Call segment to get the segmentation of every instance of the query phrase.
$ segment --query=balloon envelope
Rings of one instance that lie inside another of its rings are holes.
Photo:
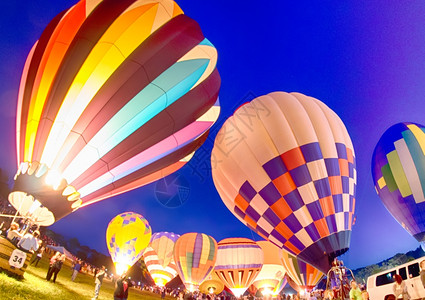
[[[175,242],[180,236],[180,235],[168,232],[157,232],[152,235],[149,247],[146,248],[143,254],[143,258],[150,274],[152,278],[157,286],[164,286],[172,279],[178,274],[176,265],[173,257],[173,253]]]
[[[206,295],[211,294],[219,295],[224,289],[224,285],[223,283],[213,271],[202,283],[199,288],[200,292],[206,294]]]
[[[212,237],[202,233],[187,233],[183,235],[176,241],[174,249],[174,259],[177,265],[178,272],[181,279],[188,290],[193,291],[199,288],[199,286],[213,270],[216,261],[217,251],[217,243]]]
[[[287,271],[287,275],[293,280],[298,287],[298,291],[306,289],[310,291],[314,288],[323,276],[324,274],[320,271],[311,265],[304,262],[286,251],[282,250],[280,258],[281,256],[282,263]]]
[[[153,234],[150,243],[150,247],[154,249],[157,254],[159,263],[165,268],[171,261],[174,261],[173,254],[175,243],[180,236],[180,235],[170,232],[158,232]]]
[[[374,150],[372,161],[372,175],[376,191],[387,209],[400,224],[414,237],[422,244],[425,240],[425,133],[425,126],[413,123],[406,122],[396,124],[387,129],[380,139]]]
[[[46,28],[29,53],[22,75],[17,108],[17,146],[18,170],[13,191],[18,192],[11,203],[17,203],[15,207],[31,206],[35,199],[39,201],[38,206],[46,207],[50,215],[43,211],[43,217],[36,220],[40,225],[49,225],[78,208],[139,187],[161,178],[175,171],[184,165],[206,138],[209,130],[219,115],[218,96],[220,78],[216,68],[217,52],[213,45],[204,37],[197,23],[185,15],[173,0],[136,0],[132,1],[82,1],[55,17]],[[46,177],[54,178],[52,182],[46,183]]]
[[[241,296],[253,282],[259,273],[263,265],[263,252],[260,246],[250,239],[244,238],[229,238],[223,240],[218,243],[217,261],[214,270],[216,274],[231,291],[237,297]]]
[[[255,99],[239,108],[223,125],[216,137],[211,157],[213,181],[223,201],[230,211],[243,223],[266,239],[326,272],[333,258],[347,251],[350,241],[355,203],[356,170],[353,145],[346,129],[339,117],[323,103],[316,99],[296,93],[275,92]]]
[[[161,287],[166,285],[170,281],[178,275],[177,267],[173,259],[164,267],[159,261],[157,253],[152,247],[148,246],[143,253],[143,259],[145,262],[148,271],[154,281],[156,285]]]
[[[263,252],[264,260],[261,270],[253,282],[254,286],[261,291],[267,290],[273,292],[281,281],[285,277],[286,271],[281,261],[280,256],[280,248],[268,241],[257,241],[256,243],[260,246]]]
[[[148,246],[151,236],[151,228],[147,220],[142,215],[132,212],[125,212],[113,218],[108,225],[106,232],[106,236],[107,246],[118,275],[120,275],[127,271],[130,267],[140,259],[144,250]]]
[[[287,285],[288,281],[286,276],[284,277],[283,277],[275,288],[272,293],[272,295],[276,296],[280,294],[284,287]]]

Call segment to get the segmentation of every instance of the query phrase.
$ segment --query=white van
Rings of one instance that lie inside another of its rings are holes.
[[[389,300],[394,299],[393,291],[394,279],[393,279],[395,274],[399,274],[406,283],[411,299],[421,299],[425,298],[425,290],[422,284],[420,276],[420,262],[425,260],[425,255],[424,257],[417,259],[391,269],[370,276],[367,280],[367,290],[371,300]]]

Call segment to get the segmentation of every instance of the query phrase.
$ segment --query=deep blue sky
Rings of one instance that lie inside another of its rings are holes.
[[[231,114],[238,105],[248,99],[275,91],[298,92],[320,99],[338,114],[346,125],[355,147],[358,171],[356,214],[357,221],[353,228],[350,251],[342,257],[348,267],[355,268],[378,262],[397,253],[414,249],[419,245],[392,217],[383,206],[373,187],[370,166],[373,149],[382,133],[394,123],[407,121],[425,124],[425,118],[425,6],[425,1],[302,1],[274,1],[182,0],[177,2],[187,15],[198,21],[205,35],[216,47],[219,53],[218,66],[222,79],[220,96],[223,119]],[[171,231],[181,234],[193,231],[210,234],[218,241],[227,237],[259,238],[233,216],[221,201],[206,167],[209,163],[208,155],[215,133],[198,152],[190,165],[178,172],[190,185],[190,194],[186,202],[178,208],[168,208],[159,203],[155,194],[155,183],[120,196],[106,200],[75,212],[52,226],[53,230],[71,237],[77,237],[81,243],[106,253],[105,233],[108,222],[117,214],[131,210],[142,214],[148,219],[154,231]],[[15,139],[15,110],[20,77],[27,53],[49,21],[62,10],[71,6],[75,1],[44,0],[0,1],[0,138],[2,142],[0,156],[0,167],[13,176],[16,170]],[[199,173],[193,173],[192,166]]]

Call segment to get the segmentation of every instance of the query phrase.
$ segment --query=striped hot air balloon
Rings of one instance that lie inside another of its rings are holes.
[[[272,294],[285,277],[286,271],[284,267],[280,258],[280,251],[282,250],[275,245],[268,241],[257,241],[256,243],[260,246],[263,252],[264,257],[264,261],[261,270],[255,279],[252,284],[264,295],[268,294]]]
[[[237,297],[241,296],[253,282],[259,273],[263,265],[263,252],[260,246],[250,239],[244,238],[227,238],[218,243],[217,261],[214,270],[216,274],[231,291]]]
[[[106,232],[106,238],[107,246],[118,275],[120,275],[127,271],[130,267],[140,259],[145,249],[148,245],[151,237],[151,228],[147,220],[142,215],[132,212],[126,212],[118,215],[112,219],[108,225]]]
[[[279,295],[283,289],[284,289],[288,282],[287,278],[286,276],[282,278],[278,284],[272,292],[272,295],[275,296]]]
[[[230,211],[242,222],[261,236],[325,272],[329,269],[331,260],[349,249],[355,202],[356,170],[353,145],[346,129],[339,117],[323,103],[316,99],[297,93],[275,92],[255,99],[239,108],[223,125],[216,137],[211,157],[213,181],[223,201]]]
[[[374,151],[372,161],[372,174],[375,187],[378,194],[387,209],[393,216],[424,248],[425,238],[425,126],[413,123],[406,122],[396,124],[387,129],[380,139]]]
[[[205,140],[209,130],[219,115],[218,96],[220,78],[216,68],[217,52],[213,45],[205,38],[196,22],[183,14],[179,6],[172,0],[120,0],[82,1],[56,16],[46,28],[29,53],[22,75],[17,110],[17,146],[18,170],[11,199],[12,204],[24,214],[31,213],[35,222],[41,225],[49,225],[78,208],[139,187],[163,177],[181,168]]]
[[[280,257],[289,277],[294,281],[297,286],[297,291],[305,290],[310,291],[314,288],[323,276],[324,274],[316,268],[304,262],[293,255],[281,249],[281,253]]]
[[[157,232],[152,235],[151,241],[149,245],[145,250],[143,254],[143,258],[147,268],[152,278],[157,286],[164,286],[178,274],[177,267],[174,260],[173,255],[174,246],[176,241],[180,236],[180,235],[168,232]]]
[[[174,249],[174,259],[177,265],[178,273],[182,281],[188,290],[193,291],[199,289],[200,284],[210,275],[213,270],[216,261],[217,251],[217,243],[212,237],[202,233],[187,233],[183,235],[176,241]]]

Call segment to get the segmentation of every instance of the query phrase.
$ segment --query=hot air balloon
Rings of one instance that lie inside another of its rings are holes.
[[[405,122],[396,124],[387,129],[380,139],[375,148],[372,159],[372,175],[376,191],[387,209],[400,224],[424,247],[425,237],[425,140],[425,126],[418,124]]]
[[[202,283],[199,288],[200,292],[206,294],[213,294],[217,295],[221,293],[224,289],[224,285],[223,283],[213,271]]]
[[[285,277],[283,277],[275,288],[272,292],[272,295],[275,296],[279,295],[283,289],[284,289],[288,282],[286,275]]]
[[[23,214],[30,215],[37,224],[48,226],[78,208],[139,187],[163,177],[181,168],[205,140],[210,128],[219,115],[218,95],[220,79],[216,66],[217,52],[213,45],[204,37],[197,23],[185,15],[173,0],[82,1],[56,16],[49,24],[31,50],[24,67],[19,92],[17,112],[17,159],[18,169],[10,202]]]
[[[142,215],[132,212],[126,212],[118,215],[111,220],[107,227],[106,236],[107,246],[118,275],[120,275],[127,271],[130,267],[140,259],[145,249],[148,245],[151,237],[151,228],[147,220]]]
[[[286,271],[281,261],[280,256],[280,248],[268,241],[257,241],[256,243],[260,246],[263,252],[264,257],[264,261],[261,270],[255,279],[252,284],[264,295],[268,294],[271,295],[282,280],[285,276]]]
[[[259,273],[263,265],[263,252],[260,246],[250,239],[244,238],[227,238],[218,243],[217,259],[214,271],[220,279],[232,292],[237,297],[241,296],[253,282]]]
[[[286,251],[282,250],[280,257],[289,277],[294,281],[297,286],[297,291],[311,291],[317,284],[323,276],[324,274],[314,267],[304,262]]]
[[[188,290],[193,291],[199,289],[199,286],[213,270],[216,261],[217,251],[217,243],[212,237],[202,233],[187,233],[183,235],[176,241],[174,249],[174,259],[177,265],[178,273],[182,281]]]
[[[143,258],[150,274],[152,278],[157,286],[164,286],[172,279],[178,274],[176,265],[173,257],[173,253],[175,242],[180,236],[176,234],[168,232],[157,232],[152,235],[151,241],[149,245],[145,250],[143,254]]]
[[[230,211],[243,223],[261,236],[325,272],[329,269],[333,258],[345,252],[349,248],[355,203],[356,169],[353,145],[346,129],[339,117],[323,103],[316,99],[297,93],[275,92],[255,99],[239,108],[224,124],[217,134],[211,156],[212,174],[215,185],[223,201]]]

